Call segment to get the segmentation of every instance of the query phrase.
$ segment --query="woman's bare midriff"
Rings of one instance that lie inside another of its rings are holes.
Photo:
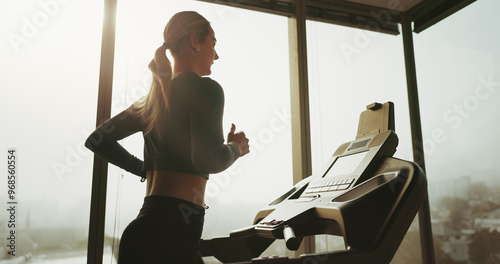
[[[146,177],[147,179],[147,185],[146,196],[156,195],[173,197],[184,200],[204,206],[204,196],[207,179],[201,176],[192,174],[172,172],[162,171],[147,171]]]

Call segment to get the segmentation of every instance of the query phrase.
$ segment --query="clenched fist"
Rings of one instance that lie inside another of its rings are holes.
[[[233,142],[238,146],[240,153],[240,157],[245,155],[245,154],[249,153],[249,146],[248,142],[249,142],[248,138],[246,138],[245,133],[240,131],[240,132],[235,133],[236,129],[235,125],[233,123],[227,137],[227,142]]]

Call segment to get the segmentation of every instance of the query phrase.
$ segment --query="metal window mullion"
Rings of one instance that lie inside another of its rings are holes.
[[[288,19],[290,77],[292,138],[293,179],[294,184],[307,177],[312,174],[311,151],[310,128],[309,103],[308,80],[307,54],[306,39],[306,15],[305,0],[296,0],[295,5],[295,15]],[[310,253],[314,252],[315,244],[314,237],[306,237],[296,253],[297,256],[304,253]]]
[[[111,114],[111,103],[113,74],[116,22],[116,16],[117,0],[104,0],[103,29],[102,34],[101,55],[99,79],[99,86],[96,125],[97,126],[103,121],[109,118]],[[92,187],[90,215],[87,260],[87,264],[102,264],[104,245],[105,214],[106,207],[107,175],[108,163],[94,155],[94,161]]]
[[[310,130],[309,102],[307,60],[305,6],[305,0],[297,0],[296,7],[296,16],[289,19],[289,37],[290,59],[290,74],[291,96],[292,126],[292,147],[294,166],[294,184],[307,177],[312,174],[311,153]]]
[[[413,35],[410,15],[406,13],[401,14],[402,34],[403,41],[405,62],[407,85],[409,108],[411,131],[412,139],[413,157],[414,161],[425,171],[425,163],[422,131],[418,92],[413,39]],[[434,264],[435,260],[432,230],[430,218],[430,214],[428,194],[426,194],[426,198],[418,213],[420,237],[421,244],[422,262],[428,264]]]

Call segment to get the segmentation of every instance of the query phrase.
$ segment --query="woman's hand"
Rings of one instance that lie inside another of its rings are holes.
[[[230,131],[228,134],[227,138],[227,142],[233,142],[238,146],[240,153],[240,157],[245,155],[245,154],[249,153],[249,146],[248,141],[249,143],[248,137],[247,139],[244,133],[245,132],[239,132],[235,133],[236,128],[234,124],[232,124]]]

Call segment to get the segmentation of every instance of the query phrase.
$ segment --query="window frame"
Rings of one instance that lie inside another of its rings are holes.
[[[274,4],[263,5],[264,1],[197,0],[208,2],[227,5],[261,12],[265,12],[289,17],[289,37],[291,112],[296,118],[292,118],[293,181],[296,183],[312,174],[309,106],[308,99],[308,85],[306,35],[305,20],[317,20],[360,28],[360,24],[354,24],[334,18],[327,19],[308,13],[306,7],[317,6],[316,0],[293,0],[270,1]],[[406,12],[393,17],[386,27],[378,28],[382,32],[398,35],[397,26],[400,22],[403,33],[402,40],[405,57],[406,74],[411,123],[413,152],[415,162],[425,170],[421,121],[420,116],[416,70],[412,34],[417,30],[412,29],[412,23],[417,22],[421,31],[470,4],[474,0],[462,0],[457,4],[449,4],[456,1],[438,0],[443,5],[429,4],[436,1],[423,1],[418,5]],[[96,126],[111,116],[111,98],[113,82],[113,72],[115,41],[117,0],[104,0],[104,8],[99,85]],[[95,155],[93,171],[87,263],[102,264],[104,245],[104,235],[108,163]],[[433,241],[430,222],[428,197],[419,213],[420,234],[422,249],[422,261],[426,263],[434,263]],[[350,2],[347,9],[344,7],[339,11],[363,15],[355,8],[363,6]],[[304,241],[306,245],[299,254],[314,251],[314,240]],[[378,20],[375,16],[365,14],[364,24]],[[421,17],[435,10],[431,19],[425,20]],[[324,8],[335,8],[334,4]]]

